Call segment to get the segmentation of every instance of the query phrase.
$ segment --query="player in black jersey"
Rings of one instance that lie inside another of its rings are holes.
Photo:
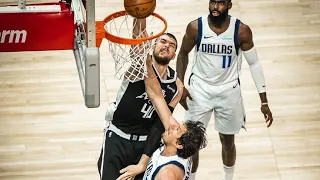
[[[144,164],[140,163],[136,165],[131,165],[122,170],[123,174],[116,180],[132,180],[135,174],[138,174],[145,171],[143,180],[164,179],[167,180],[188,180],[191,173],[192,163],[192,156],[207,144],[204,125],[198,121],[192,121],[188,120],[184,122],[179,123],[179,125],[171,125],[170,122],[175,121],[175,119],[166,104],[166,102],[162,95],[162,90],[157,80],[157,77],[152,68],[150,55],[149,54],[146,63],[147,67],[148,77],[144,79],[146,92],[147,92],[148,96],[165,127],[166,131],[162,134],[163,146],[159,147],[152,155],[149,161]]]
[[[165,131],[164,127],[145,91],[144,80],[138,80],[134,82],[129,82],[124,79],[118,92],[116,101],[109,106],[106,114],[107,126],[105,132],[104,140],[98,164],[99,172],[101,180],[115,180],[121,175],[120,170],[130,165],[137,164],[143,161],[148,161],[153,152],[160,146],[161,134]],[[169,62],[175,58],[175,54],[177,47],[177,41],[173,34],[167,33],[160,37],[153,51],[153,69],[156,74],[161,87],[166,102],[169,108],[172,112],[180,100],[182,94],[183,88],[182,82],[177,78],[177,74],[173,69],[169,67]],[[141,27],[142,31],[146,26],[146,21],[139,19],[135,27]],[[136,176],[135,180],[142,179],[143,173]],[[138,34],[140,29],[134,27],[134,34]]]

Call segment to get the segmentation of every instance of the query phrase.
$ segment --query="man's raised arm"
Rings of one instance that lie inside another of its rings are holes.
[[[151,57],[152,56],[148,55],[146,65],[147,65],[148,77],[146,77],[144,81],[145,83],[145,88],[148,95],[148,97],[151,101],[164,126],[166,130],[172,125],[174,124],[178,124],[174,118],[173,119],[172,114],[168,107],[168,106],[164,98],[162,90],[154,71],[152,67],[152,62]]]

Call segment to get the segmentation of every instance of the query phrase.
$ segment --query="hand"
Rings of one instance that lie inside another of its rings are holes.
[[[170,127],[179,127],[180,125],[177,121],[172,115],[169,120]]]
[[[153,51],[153,48],[150,48],[151,44],[152,46],[152,40],[146,40],[148,41],[144,41],[141,45],[140,51],[149,50],[149,52],[147,52],[147,60],[146,60],[148,64],[148,60],[151,64],[152,60],[151,55]],[[141,36],[141,38],[148,38],[149,36],[147,32],[148,31],[144,31]],[[151,37],[153,34],[153,32],[151,32]]]
[[[261,107],[261,111],[264,115],[264,117],[266,121],[267,124],[268,122],[268,126],[266,127],[270,127],[273,121],[272,113],[271,112],[268,106],[269,105],[262,105]]]
[[[129,54],[133,54],[132,58],[133,57],[137,54],[141,54],[148,53],[148,54],[151,52],[145,52],[145,50],[147,50],[151,51],[153,49],[151,48],[150,48],[152,44],[152,40],[146,40],[141,43],[142,44],[137,44],[131,45],[131,53]],[[141,31],[139,35],[133,35],[134,38],[132,39],[140,39],[149,38],[149,37],[153,35],[153,32],[150,33],[150,36],[149,35],[147,31],[145,29],[142,33]]]
[[[181,104],[187,112],[188,108],[187,103],[186,101],[186,99],[188,96],[190,100],[194,100],[193,99],[190,94],[188,90],[184,87],[182,96],[180,100],[180,104]]]
[[[118,180],[132,180],[136,177],[135,176],[145,171],[145,167],[142,165],[138,164],[136,165],[132,165],[128,166],[125,168],[120,170],[120,173],[123,174],[116,179]]]

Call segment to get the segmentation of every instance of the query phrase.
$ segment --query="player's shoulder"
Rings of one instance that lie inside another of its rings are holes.
[[[199,25],[199,21],[203,22],[202,21],[202,19],[206,17],[204,16],[200,16],[195,19],[189,22],[187,26],[187,31],[197,32],[198,30]]]
[[[186,29],[188,35],[189,34],[195,34],[195,36],[198,32],[199,22],[198,24],[199,20],[202,21],[202,18],[205,16],[201,16],[189,22]]]
[[[245,32],[251,31],[251,30],[250,26],[244,23],[245,22],[240,22],[239,30]]]
[[[176,70],[175,70],[169,66],[168,67],[169,71],[171,75],[171,76],[175,76],[171,78],[175,78],[175,81],[178,89],[181,90],[183,89],[183,85],[182,81],[178,78]]]
[[[187,29],[194,30],[198,30],[198,19],[196,19],[191,21],[190,21],[187,26]]]
[[[240,25],[239,23],[239,31],[246,31],[250,30],[250,29],[249,25],[245,24],[243,21],[236,17],[231,15],[228,16],[232,19],[234,20],[232,21],[239,21]]]
[[[176,180],[180,179],[179,180],[183,179],[184,175],[184,170],[180,167],[174,164],[168,164],[161,168],[157,176],[158,179],[165,179]]]
[[[172,67],[168,66],[168,69],[171,75],[171,76],[175,74],[176,72]]]
[[[243,22],[241,22],[239,26],[239,40],[242,41],[246,41],[247,39],[251,39],[252,37],[252,31],[249,25],[248,25]]]
[[[204,21],[204,18],[205,20],[207,15],[202,15],[204,16],[200,16],[193,20],[188,23],[186,30],[186,34],[191,38],[188,39],[192,39],[197,40],[198,36],[198,31],[201,30],[203,25],[202,25]]]
[[[177,81],[178,77],[176,70],[175,70],[169,66],[168,66],[167,70],[168,68],[167,78],[172,80]]]

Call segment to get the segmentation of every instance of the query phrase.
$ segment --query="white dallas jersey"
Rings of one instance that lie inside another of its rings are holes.
[[[164,146],[162,146],[156,150],[153,154],[148,163],[147,168],[144,174],[143,180],[154,180],[157,174],[163,166],[170,164],[173,164],[181,168],[184,172],[184,178],[181,180],[188,180],[191,174],[192,163],[192,159],[191,158],[185,159],[182,158],[177,156],[178,155],[172,156],[162,156],[161,154],[162,150],[163,152]]]
[[[208,15],[198,18],[198,35],[197,44],[195,48],[194,60],[191,72],[193,74],[213,85],[221,85],[226,83],[231,82],[239,78],[241,67],[242,60],[241,51],[238,44],[238,33],[240,21],[232,16],[229,16],[230,22],[228,29],[224,32],[218,35],[210,29],[208,22]]]

